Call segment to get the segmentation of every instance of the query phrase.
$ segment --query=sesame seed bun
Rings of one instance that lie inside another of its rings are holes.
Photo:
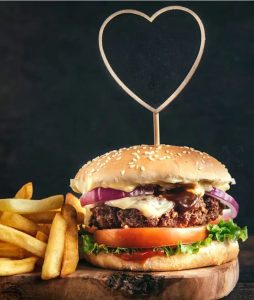
[[[98,187],[118,189],[128,192],[133,190],[136,186],[150,184],[158,184],[163,185],[181,183],[192,183],[207,184],[225,190],[227,190],[232,179],[225,166],[211,156],[206,153],[198,151],[192,148],[186,147],[166,145],[153,146],[145,145],[141,145],[112,151],[96,158],[84,165],[78,172],[74,179],[71,180],[71,187],[74,191],[82,194]]]
[[[103,253],[95,255],[93,254],[85,255],[85,259],[92,264],[104,268],[121,270],[144,271],[175,271],[206,267],[207,266],[220,265],[227,262],[231,261],[237,257],[239,252],[239,245],[237,241],[218,242],[214,241],[208,246],[205,246],[200,248],[199,252],[194,254],[176,254],[168,257],[166,256],[154,256],[145,260],[145,262],[131,261],[127,261],[123,259],[118,255],[107,253]]]

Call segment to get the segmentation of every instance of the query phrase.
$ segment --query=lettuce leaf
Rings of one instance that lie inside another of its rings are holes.
[[[199,252],[200,247],[205,246],[207,246],[211,244],[212,240],[210,237],[207,237],[207,238],[201,241],[196,242],[191,244],[182,244],[180,241],[176,247],[164,247],[154,248],[157,250],[163,250],[166,256],[170,256],[176,254],[194,254]]]
[[[207,224],[208,237],[206,239],[190,244],[183,244],[179,241],[178,245],[174,247],[167,246],[154,248],[153,251],[163,251],[166,256],[170,256],[176,254],[193,254],[198,253],[200,248],[206,246],[210,245],[212,241],[216,241],[223,242],[228,240],[233,241],[242,240],[243,242],[247,240],[248,236],[247,227],[240,228],[238,225],[231,220],[227,221],[222,220],[217,224]],[[81,244],[81,251],[88,254],[110,253],[117,254],[128,253],[130,254],[141,250],[143,249],[124,248],[118,247],[116,248],[108,247],[105,245],[100,245],[94,241],[92,235],[88,233],[82,228],[79,233]]]
[[[247,227],[240,228],[237,224],[233,222],[233,220],[226,221],[222,220],[217,224],[211,224],[207,225],[207,229],[209,233],[209,236],[214,240],[218,241],[223,242],[227,240],[235,240],[233,241],[239,240],[246,241],[248,237]]]
[[[85,253],[92,254],[90,253],[97,254],[98,254],[102,252],[105,253],[112,253],[116,254],[127,253],[132,253],[138,250],[134,249],[117,247],[118,248],[115,248],[108,247],[105,245],[99,245],[98,243],[94,242],[92,235],[83,230],[79,232],[79,233],[81,240],[81,247],[83,252]]]

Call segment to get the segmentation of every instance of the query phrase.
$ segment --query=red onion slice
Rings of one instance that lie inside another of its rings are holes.
[[[228,207],[228,209],[224,209],[223,212],[223,217],[225,220],[230,219],[234,219],[237,215],[239,210],[239,206],[235,199],[231,196],[225,192],[219,189],[215,188],[214,187],[211,191],[207,192],[206,191],[206,195],[210,196],[217,199],[222,203]]]
[[[106,201],[119,199],[127,197],[139,196],[153,194],[154,192],[154,187],[152,186],[140,186],[130,192],[126,192],[109,188],[102,188],[100,187],[92,190],[82,195],[80,199],[81,205],[84,206],[90,204],[94,204],[100,202],[104,202]]]

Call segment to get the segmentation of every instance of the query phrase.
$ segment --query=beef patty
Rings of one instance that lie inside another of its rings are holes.
[[[158,218],[152,217],[148,218],[143,215],[142,212],[136,209],[122,209],[102,204],[91,209],[92,213],[89,225],[98,227],[99,229],[122,228],[127,226],[132,228],[143,227],[187,227],[204,225],[218,218],[222,213],[224,207],[219,200],[206,196],[199,198],[191,209],[185,211],[181,209],[176,205],[169,211]]]

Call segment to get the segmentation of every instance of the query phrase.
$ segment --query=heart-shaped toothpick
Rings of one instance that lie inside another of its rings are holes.
[[[103,23],[100,29],[99,34],[99,49],[103,60],[110,74],[126,93],[130,95],[134,100],[153,113],[154,135],[154,144],[157,145],[160,143],[159,124],[159,113],[176,98],[188,83],[192,77],[197,68],[199,64],[204,50],[205,42],[205,32],[203,24],[201,20],[197,14],[191,10],[187,8],[180,6],[170,6],[159,10],[150,17],[144,13],[139,11],[130,9],[122,10],[116,12],[109,16]],[[153,107],[144,101],[125,85],[125,84],[118,76],[112,68],[105,54],[103,46],[103,35],[105,28],[111,20],[115,18],[120,15],[127,14],[132,14],[143,17],[148,21],[152,23],[157,17],[166,12],[175,10],[183,11],[193,16],[197,22],[199,26],[200,30],[201,38],[199,51],[195,60],[192,66],[180,85],[177,88],[163,103],[156,108]]]

